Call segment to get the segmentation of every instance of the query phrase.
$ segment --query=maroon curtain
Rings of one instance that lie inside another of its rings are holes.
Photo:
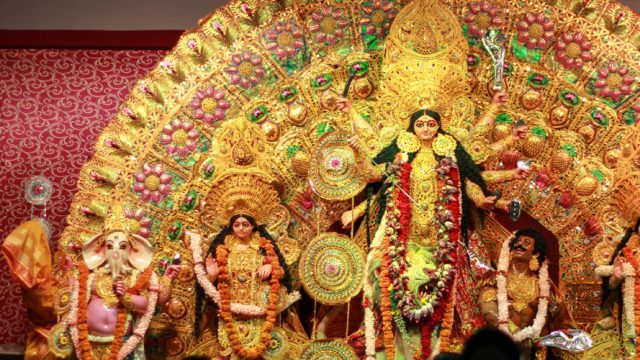
[[[98,135],[124,100],[134,82],[154,67],[167,51],[155,50],[104,50],[0,49],[0,240],[4,240],[11,230],[30,217],[30,206],[24,199],[23,184],[32,175],[44,175],[52,181],[54,187],[52,197],[47,209],[47,217],[52,226],[54,244],[64,227],[64,220],[76,188],[77,179],[81,166],[94,151],[93,145]],[[21,299],[19,288],[12,283],[6,262],[0,258],[0,344],[21,344],[30,327]],[[40,214],[43,207],[38,207],[35,214]]]

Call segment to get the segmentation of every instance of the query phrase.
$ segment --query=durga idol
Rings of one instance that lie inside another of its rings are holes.
[[[482,320],[464,282],[468,280],[463,259],[466,255],[461,244],[465,242],[470,221],[469,211],[472,204],[483,210],[506,209],[509,203],[488,193],[483,173],[456,139],[442,130],[440,113],[429,109],[422,109],[411,115],[405,130],[370,162],[361,164],[368,174],[370,183],[382,182],[379,226],[372,241],[367,261],[367,279],[364,292],[366,349],[368,358],[376,356],[375,337],[379,330],[383,335],[384,348],[388,359],[427,359],[441,350],[447,349],[453,332],[459,332],[464,322],[467,327],[481,324]],[[344,213],[342,218],[344,225],[349,225],[365,213],[359,205],[355,210]],[[358,151],[362,151],[356,138],[349,142]],[[454,316],[459,325],[454,328]],[[500,177],[487,176],[487,180]]]

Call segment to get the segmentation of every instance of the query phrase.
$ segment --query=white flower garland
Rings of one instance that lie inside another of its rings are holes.
[[[365,333],[365,352],[368,360],[375,360],[376,354],[375,344],[376,342],[375,319],[373,312],[374,305],[372,300],[373,294],[373,287],[369,280],[370,269],[373,265],[376,250],[381,246],[383,238],[385,235],[386,224],[387,222],[385,213],[382,218],[381,222],[370,246],[370,250],[367,257],[366,269],[364,285],[364,299],[368,299],[370,305],[365,307],[364,321]]]
[[[499,323],[499,328],[506,333],[511,335],[515,342],[520,342],[526,339],[535,339],[539,337],[542,329],[546,321],[548,307],[550,287],[548,272],[548,260],[544,261],[540,269],[538,283],[539,292],[538,303],[538,309],[532,325],[524,328],[514,334],[510,334],[508,327],[508,322],[509,306],[507,288],[507,280],[506,276],[509,266],[510,261],[509,256],[509,244],[516,234],[511,234],[513,235],[503,242],[498,263],[498,273],[496,278],[497,286],[498,317]]]
[[[635,339],[636,335],[635,322],[635,312],[634,308],[635,302],[635,271],[632,265],[625,262],[623,265],[624,286],[623,284],[623,307],[627,324],[629,328],[630,335]],[[595,271],[597,276],[602,277],[613,276],[613,265],[604,265],[602,266],[598,266]]]
[[[206,271],[202,257],[201,242],[200,236],[191,236],[190,247],[192,252],[194,264],[194,271],[198,282],[203,289],[205,293],[214,303],[218,305],[220,301],[220,295],[217,289],[207,278]],[[234,314],[240,314],[253,317],[266,315],[266,310],[258,306],[235,303],[231,303],[231,312]],[[300,294],[298,291],[294,291],[288,294],[285,308],[288,308],[292,304],[300,299]]]
[[[134,351],[143,339],[149,326],[157,305],[159,286],[159,282],[156,274],[153,271],[152,273],[149,285],[148,304],[144,314],[138,321],[136,326],[132,333],[132,335],[121,348],[118,354],[118,359],[122,360],[128,356],[133,351]]]
[[[152,272],[149,287],[148,303],[144,314],[139,320],[130,337],[118,352],[118,359],[122,360],[128,356],[141,342],[149,326],[157,305],[159,285],[158,279],[156,273]],[[76,353],[78,356],[79,342],[79,334],[77,324],[77,309],[79,301],[79,285],[76,279],[72,290],[71,303],[71,309],[69,315],[69,330]],[[87,283],[87,291],[88,297],[90,300],[91,288],[96,274],[90,274]]]
[[[75,349],[79,349],[79,335],[77,325],[77,317],[78,299],[79,287],[77,278],[73,280],[73,285],[71,294],[70,305],[70,310],[68,316],[69,332],[71,336],[73,345]],[[93,274],[89,277],[88,281],[91,281]]]

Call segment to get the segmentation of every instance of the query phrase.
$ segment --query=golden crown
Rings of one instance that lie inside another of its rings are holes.
[[[104,221],[104,236],[117,231],[121,231],[126,233],[130,233],[133,227],[132,228],[131,220],[125,216],[125,211],[124,206],[120,203],[114,203],[110,208]]]
[[[265,225],[273,208],[279,204],[280,200],[278,193],[272,184],[272,178],[265,173],[255,169],[248,170],[237,170],[229,172],[218,179],[207,196],[202,221],[206,224],[215,227],[225,227],[232,216],[240,214],[251,216],[260,225]]]
[[[433,0],[414,0],[403,8],[396,17],[390,29],[390,33],[385,42],[385,64],[395,63],[399,58],[408,56],[422,60],[428,60],[434,58],[450,58],[453,62],[462,62],[466,66],[465,58],[468,51],[468,44],[462,33],[459,23],[455,15],[443,3]]]
[[[461,31],[457,20],[453,13],[442,4],[433,0],[416,0],[403,8],[395,19],[385,44],[385,51],[383,65],[384,79],[381,83],[381,97],[393,99],[394,109],[386,115],[402,121],[403,130],[408,127],[410,114],[418,110],[427,108],[440,113],[443,130],[448,130],[450,123],[458,120],[452,118],[454,104],[459,103],[458,99],[470,92],[467,80],[466,55],[468,51],[468,45]]]
[[[633,226],[637,218],[640,217],[640,187],[632,176],[619,180],[614,186],[615,190],[611,199],[611,204],[619,210],[619,214],[624,218],[624,221],[627,226]]]

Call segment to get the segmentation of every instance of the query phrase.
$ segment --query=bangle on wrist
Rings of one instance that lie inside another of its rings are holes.
[[[133,299],[132,295],[128,294],[126,294],[122,297],[121,301],[122,305],[126,308],[131,311],[135,311],[137,308]]]

